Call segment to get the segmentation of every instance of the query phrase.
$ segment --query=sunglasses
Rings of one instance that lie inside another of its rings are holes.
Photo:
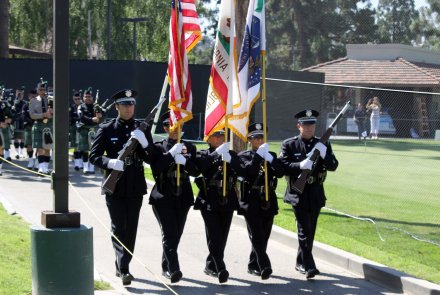
[[[89,95],[85,95],[87,96],[84,96],[84,98],[91,98],[93,97]]]

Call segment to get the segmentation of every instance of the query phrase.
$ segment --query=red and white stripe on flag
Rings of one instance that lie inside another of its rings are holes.
[[[180,4],[182,9],[183,23],[183,28],[185,35],[185,43],[186,51],[188,52],[200,41],[202,37],[200,25],[195,3],[194,0],[180,0]]]
[[[170,86],[170,101],[169,105],[170,111],[170,128],[172,132],[179,126],[192,118],[192,100],[191,81],[189,72],[186,47],[184,26],[181,1],[179,0],[172,0],[172,7],[170,25],[170,50],[168,68],[168,78]]]

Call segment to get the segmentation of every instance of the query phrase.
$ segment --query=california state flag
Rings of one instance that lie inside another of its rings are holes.
[[[233,85],[231,93],[233,93],[233,113],[228,116],[228,127],[244,141],[247,140],[249,120],[251,110],[254,104],[260,96],[261,66],[262,68],[261,56],[265,54],[265,45],[266,41],[265,30],[265,0],[250,0],[249,5],[243,42],[237,62],[236,67],[233,67]]]
[[[232,113],[232,80],[234,64],[234,55],[235,51],[234,40],[234,0],[223,0],[221,4],[220,9],[216,40],[214,50],[209,89],[208,92],[205,116],[204,140],[207,140],[212,133],[225,127],[225,116]]]

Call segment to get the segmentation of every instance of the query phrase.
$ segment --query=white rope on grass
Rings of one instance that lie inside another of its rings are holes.
[[[369,218],[365,218],[352,215],[341,211],[326,207],[322,207],[325,209],[336,213],[342,215],[358,220],[363,221],[367,221],[372,223],[375,225],[377,233],[381,241],[383,242],[387,241],[382,236],[379,229],[379,226],[373,219]],[[434,241],[422,238],[419,237],[407,231],[400,229],[401,228],[383,226],[385,229],[399,231],[408,235],[414,239],[418,241],[425,242],[433,244],[437,246],[440,246],[440,244]],[[277,192],[276,194],[281,196],[285,196],[284,195]]]

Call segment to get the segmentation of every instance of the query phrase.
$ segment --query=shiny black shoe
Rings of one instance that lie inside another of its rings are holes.
[[[257,276],[261,276],[261,271],[253,269],[248,269],[247,272],[252,275]]]
[[[218,273],[217,272],[207,268],[205,268],[204,271],[205,274],[210,276],[213,277],[217,278],[218,277]]]
[[[18,160],[19,159],[19,155],[18,154],[14,157]]]
[[[6,158],[7,161],[11,162],[12,161],[11,157]]]
[[[134,279],[134,277],[128,272],[126,273],[121,273],[120,275],[123,285],[130,285],[131,283]]]
[[[226,283],[228,280],[229,276],[229,272],[225,269],[223,270],[222,270],[218,273],[218,277],[219,283]]]
[[[309,279],[315,277],[315,276],[320,274],[319,270],[317,269],[309,269],[306,273],[306,278]]]
[[[162,275],[166,277],[166,278],[171,280],[171,283],[175,283],[179,282],[183,275],[181,271],[179,270],[180,271],[176,271],[171,274],[167,271],[162,272]]]
[[[273,272],[271,268],[269,267],[267,267],[262,270],[261,275],[262,280],[266,280],[270,278],[270,276],[272,273]]]
[[[295,266],[295,270],[296,270],[302,274],[305,274],[306,272],[304,266],[300,264],[298,264]]]
[[[74,169],[75,171],[79,171],[81,169],[77,166],[75,166]]]

